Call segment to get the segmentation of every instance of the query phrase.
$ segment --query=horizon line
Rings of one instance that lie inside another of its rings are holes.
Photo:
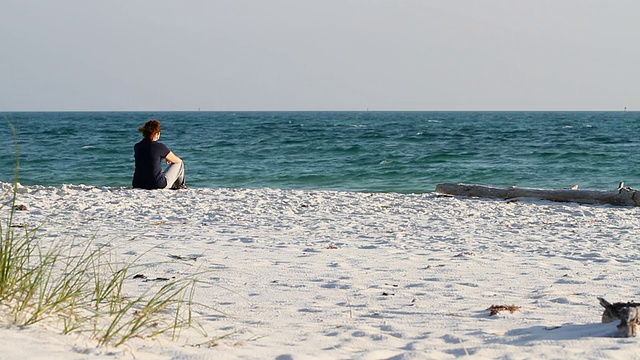
[[[136,112],[140,113],[159,112],[224,112],[228,113],[233,112],[636,112],[639,110],[630,110],[626,108],[616,110],[608,109],[575,109],[571,110],[567,109],[458,109],[454,110],[440,109],[412,109],[408,110],[394,109],[361,109],[339,110],[247,110],[203,110],[199,109],[193,110],[0,110],[0,114],[9,113],[21,113],[58,112],[62,113],[67,112],[103,113],[108,112]]]

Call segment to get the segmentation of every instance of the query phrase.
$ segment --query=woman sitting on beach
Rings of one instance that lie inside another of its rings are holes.
[[[133,188],[150,189],[178,189],[187,188],[184,184],[185,178],[184,169],[184,165],[181,159],[177,156],[165,145],[159,142],[160,134],[160,122],[156,120],[149,120],[141,127],[137,129],[142,133],[143,139],[134,145],[135,167],[132,183]],[[170,165],[163,171],[161,163],[163,159]]]

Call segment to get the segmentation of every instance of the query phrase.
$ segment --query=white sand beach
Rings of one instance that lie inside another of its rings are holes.
[[[203,330],[184,330],[175,342],[164,334],[154,338],[136,338],[118,347],[98,347],[96,341],[81,334],[62,335],[54,323],[39,323],[25,328],[5,323],[0,329],[0,359],[408,359],[492,358],[517,359],[640,359],[639,338],[617,338],[616,322],[601,324],[600,295],[612,302],[638,300],[639,208],[532,201],[507,201],[446,197],[433,194],[414,195],[256,189],[198,189],[154,191],[72,185],[58,187],[20,186],[16,202],[28,209],[15,212],[14,223],[40,227],[38,241],[107,244],[121,260],[135,259],[147,265],[141,270],[147,278],[179,278],[201,272],[195,295],[194,317]],[[128,293],[144,292],[155,283],[127,278]],[[488,308],[493,305],[516,305],[521,310],[490,316]],[[5,205],[1,212],[3,222],[11,209]],[[5,193],[12,185],[0,182],[0,190]]]

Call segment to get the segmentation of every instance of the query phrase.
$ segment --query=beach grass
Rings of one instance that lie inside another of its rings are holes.
[[[174,340],[181,330],[195,325],[191,315],[193,294],[196,282],[195,276],[165,280],[162,285],[157,284],[141,295],[126,295],[125,290],[127,282],[131,280],[131,270],[140,265],[138,257],[131,261],[118,261],[108,246],[96,244],[91,238],[45,243],[41,238],[43,231],[40,227],[14,223],[15,214],[19,207],[15,205],[18,197],[19,162],[18,147],[16,142],[16,160],[15,180],[12,187],[0,195],[0,213],[6,214],[0,221],[0,316],[5,322],[20,326],[27,326],[42,322],[56,326],[63,334],[78,333],[87,333],[102,345],[120,345],[134,337],[152,337],[169,332]],[[14,128],[9,124],[13,133],[16,139]]]
[[[169,332],[174,340],[181,329],[193,326],[191,308],[196,279],[191,276],[173,280],[169,279],[141,295],[127,296],[124,289],[126,282],[132,278],[132,269],[138,266],[139,257],[130,262],[120,262],[112,258],[111,250],[106,246],[98,246],[89,238],[84,246],[74,241],[68,243],[60,242],[44,245],[39,242],[38,228],[14,228],[15,194],[2,194],[13,198],[9,201],[3,201],[2,207],[10,206],[7,219],[0,223],[0,302],[3,306],[9,322],[21,326],[28,326],[42,321],[57,323],[63,333],[88,332],[102,345],[120,345],[134,337],[152,337]]]

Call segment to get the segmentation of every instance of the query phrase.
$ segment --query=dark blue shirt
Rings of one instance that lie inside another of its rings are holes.
[[[132,184],[133,188],[150,189],[155,189],[166,188],[167,182],[162,167],[162,161],[170,152],[169,148],[160,142],[144,139],[134,145],[135,169]]]

